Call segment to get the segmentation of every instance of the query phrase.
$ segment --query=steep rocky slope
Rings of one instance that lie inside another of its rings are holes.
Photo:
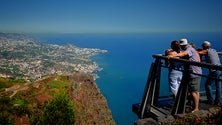
[[[71,93],[74,104],[75,105],[74,108],[77,113],[76,121],[75,124],[78,125],[84,125],[82,124],[89,125],[115,125],[115,123],[112,117],[111,111],[110,110],[107,104],[106,98],[101,94],[94,81],[92,76],[84,74],[78,73],[74,73],[69,76],[70,83],[71,81]]]

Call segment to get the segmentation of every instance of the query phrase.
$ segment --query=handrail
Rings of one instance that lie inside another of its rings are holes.
[[[168,57],[161,55],[163,54],[156,54],[152,56],[155,58],[166,59],[164,60],[168,59],[169,61],[178,62],[185,64],[193,65],[202,67],[210,69],[214,69],[221,70],[222,72],[222,66],[220,65],[213,65],[208,63],[202,62],[190,61],[185,59],[175,58],[166,58]]]
[[[217,51],[218,55],[222,55],[222,52],[218,52]]]

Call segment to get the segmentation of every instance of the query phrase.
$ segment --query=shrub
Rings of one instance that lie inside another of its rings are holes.
[[[28,103],[28,102],[22,99],[16,99],[13,101],[13,105],[14,104],[12,108],[13,108],[13,113],[17,115],[18,116],[22,116],[28,114],[29,115],[30,114],[30,110],[29,110],[27,105]]]
[[[15,105],[17,106],[13,106],[13,113],[17,115],[18,116],[22,116],[27,114],[28,116],[30,113],[30,111],[26,105]]]
[[[62,124],[69,125],[74,124],[75,120],[75,114],[73,109],[73,105],[71,100],[68,94],[66,94],[62,93],[64,94],[59,94],[55,96],[52,100],[47,103],[45,107],[44,112],[43,118],[44,124],[51,124],[56,125],[56,124],[60,125]]]

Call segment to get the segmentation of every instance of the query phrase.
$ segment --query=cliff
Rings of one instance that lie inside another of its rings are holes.
[[[26,124],[27,125],[32,124],[40,119],[43,111],[44,105],[47,102],[53,99],[55,94],[61,92],[68,92],[70,96],[73,103],[73,107],[75,114],[75,125],[81,125],[88,124],[86,125],[94,124],[99,125],[106,124],[111,125],[115,125],[115,121],[113,120],[111,112],[107,104],[106,98],[102,95],[97,87],[92,75],[78,72],[72,72],[74,73],[67,74],[60,76],[55,75],[40,80],[35,82],[28,83],[24,83],[24,81],[6,79],[4,78],[0,78],[0,88],[1,86],[0,101],[1,101],[0,106],[1,114],[0,112],[1,119],[1,124],[8,123],[12,123],[18,125]],[[7,97],[10,97],[9,101]]]
[[[71,91],[72,99],[75,105],[74,108],[77,113],[76,121],[75,124],[78,125],[84,125],[82,124],[89,125],[93,124],[98,125],[115,125],[115,121],[113,120],[111,112],[108,106],[106,98],[102,95],[96,85],[95,81],[94,81],[92,76],[76,72],[69,75],[69,79],[71,84]]]

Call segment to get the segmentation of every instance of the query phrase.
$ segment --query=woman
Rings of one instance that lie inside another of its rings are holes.
[[[170,63],[168,77],[169,83],[169,87],[170,91],[173,95],[174,99],[176,98],[176,95],[181,82],[182,76],[182,72],[180,71],[182,68],[181,64],[177,62],[173,62],[175,63]],[[171,55],[175,55],[179,53],[180,53],[180,46],[178,41],[175,40],[171,42],[171,49],[166,51],[165,50],[166,56]]]

